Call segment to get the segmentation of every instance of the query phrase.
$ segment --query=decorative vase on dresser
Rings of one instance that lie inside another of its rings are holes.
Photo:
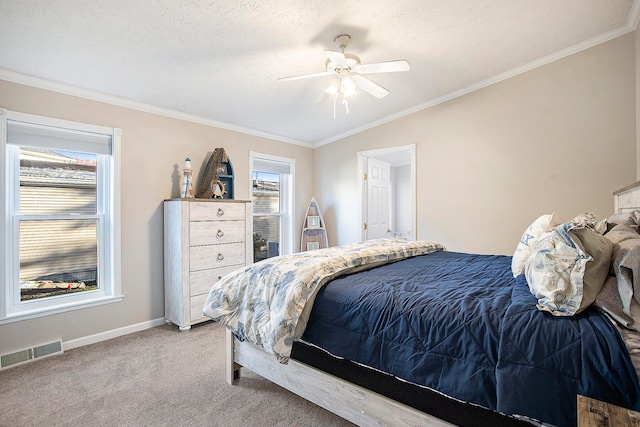
[[[165,320],[178,326],[180,330],[188,330],[194,324],[209,320],[202,312],[206,298],[212,285],[221,277],[252,262],[252,240],[250,235],[250,201],[183,198],[164,201],[164,274]]]

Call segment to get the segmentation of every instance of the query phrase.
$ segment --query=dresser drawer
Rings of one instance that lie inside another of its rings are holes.
[[[193,296],[204,293],[208,294],[212,286],[216,282],[222,277],[240,268],[244,267],[244,262],[239,264],[218,268],[195,271],[190,274],[190,295]]]
[[[190,272],[201,270],[224,267],[244,263],[245,257],[245,242],[232,243],[218,245],[198,246],[192,246],[190,249]]]
[[[190,222],[190,246],[195,246],[241,242],[245,241],[245,222],[241,220],[225,221],[216,220],[214,221]]]
[[[222,203],[206,202],[192,202],[190,205],[190,221],[203,221],[220,220],[224,221],[229,220],[244,220],[245,216],[245,203]]]
[[[190,321],[193,323],[200,321],[210,319],[203,314],[203,310],[208,294],[203,294],[196,296],[190,298]]]

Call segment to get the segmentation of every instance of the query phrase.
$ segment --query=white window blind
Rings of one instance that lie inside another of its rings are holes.
[[[112,153],[112,139],[110,135],[96,133],[77,130],[63,129],[58,127],[11,120],[7,120],[7,143],[13,145],[48,148],[52,146],[62,150],[109,155]]]
[[[291,174],[291,168],[290,163],[286,162],[275,161],[261,158],[253,157],[253,170],[255,171],[272,173],[279,174],[283,174],[287,175]]]

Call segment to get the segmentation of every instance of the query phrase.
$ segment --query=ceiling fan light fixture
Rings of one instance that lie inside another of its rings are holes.
[[[356,84],[350,76],[346,76],[341,78],[340,87],[340,92],[343,98],[346,98],[357,94],[356,88]]]
[[[343,99],[357,94],[356,85],[354,81],[351,77],[347,75],[332,79],[329,84],[324,91],[327,95],[341,98]]]
[[[326,93],[331,96],[338,96],[340,92],[341,84],[339,79],[337,78],[333,78],[325,90]]]

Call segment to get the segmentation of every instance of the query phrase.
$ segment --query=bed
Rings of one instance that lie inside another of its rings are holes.
[[[605,313],[610,303],[596,300],[601,293],[590,294],[595,273],[590,266],[598,263],[585,252],[594,245],[583,235],[573,249],[583,254],[568,273],[572,282],[580,271],[579,298],[566,291],[561,303],[550,301],[543,285],[539,293],[529,285],[536,280],[542,257],[550,256],[545,244],[564,237],[581,236],[578,230],[589,229],[589,236],[601,243],[607,222],[597,222],[591,217],[581,217],[563,225],[555,224],[552,214],[540,218],[525,231],[528,252],[519,246],[513,257],[450,252],[437,243],[378,240],[265,260],[227,275],[213,286],[204,309],[206,315],[227,326],[227,381],[232,384],[239,380],[242,366],[359,425],[576,425],[576,395],[583,395],[635,410],[640,410],[640,389],[637,373],[615,317],[617,306]],[[610,279],[607,297],[620,305],[614,294],[621,293],[611,269],[614,245],[608,242],[609,254],[596,257],[607,262],[605,276]],[[536,259],[534,248],[538,248],[538,258],[527,266],[517,264],[523,258]],[[626,327],[633,326],[633,319],[627,319]]]

